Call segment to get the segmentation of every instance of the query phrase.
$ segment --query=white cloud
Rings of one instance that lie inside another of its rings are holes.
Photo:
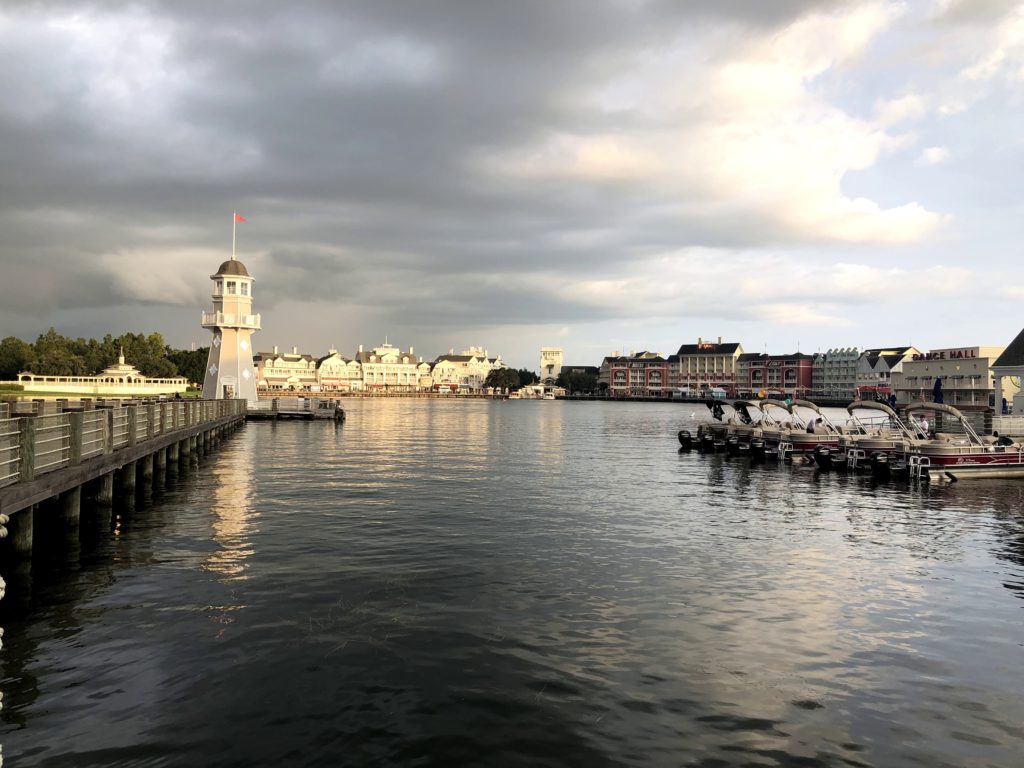
[[[565,181],[635,183],[657,195],[663,203],[697,210],[690,215],[766,219],[775,223],[788,239],[899,243],[920,240],[941,224],[943,218],[912,201],[887,209],[868,199],[847,197],[842,188],[845,174],[874,166],[883,155],[907,144],[910,138],[886,133],[888,125],[920,117],[926,110],[924,97],[911,94],[879,104],[875,120],[860,119],[833,104],[815,84],[820,77],[856,62],[872,39],[899,17],[899,6],[872,2],[852,10],[808,15],[767,39],[737,39],[726,32],[708,36],[701,57],[695,57],[691,37],[668,50],[642,54],[621,77],[594,90],[590,109],[613,113],[622,129],[597,135],[569,129],[553,130],[538,144],[490,153],[482,160],[485,170],[525,181],[540,178]],[[636,119],[621,120],[623,111]]]
[[[1001,77],[1013,82],[1024,80],[1024,5],[1021,5],[994,29],[988,41],[987,52],[961,72],[961,78],[968,81],[986,81]]]
[[[917,165],[936,165],[945,162],[950,156],[950,152],[948,148],[943,146],[931,146],[923,149],[917,160]]]
[[[892,126],[900,123],[916,121],[924,117],[928,111],[927,101],[922,95],[911,93],[903,96],[878,102],[875,107],[875,121],[881,126]]]

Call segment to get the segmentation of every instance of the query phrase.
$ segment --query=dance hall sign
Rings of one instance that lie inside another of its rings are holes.
[[[913,355],[912,360],[917,361],[940,360],[957,360],[974,359],[979,357],[980,347],[970,347],[968,348],[958,348],[935,350],[920,354]]]

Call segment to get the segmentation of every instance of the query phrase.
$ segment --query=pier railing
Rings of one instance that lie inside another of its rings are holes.
[[[0,487],[33,480],[40,475],[58,470],[101,455],[113,453],[170,433],[185,430],[230,416],[245,415],[246,400],[232,400],[152,402],[84,401],[20,401],[0,404]]]

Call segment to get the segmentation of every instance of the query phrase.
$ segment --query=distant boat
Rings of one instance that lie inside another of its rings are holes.
[[[545,393],[542,398],[542,399],[547,400],[555,400],[556,398],[554,394],[552,393]]]

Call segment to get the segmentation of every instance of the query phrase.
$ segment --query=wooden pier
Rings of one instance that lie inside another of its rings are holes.
[[[345,413],[337,399],[333,398],[309,397],[300,396],[262,399],[254,406],[250,406],[246,418],[250,420],[280,420],[284,419],[299,420],[330,419],[342,423],[345,419]]]
[[[83,492],[99,506],[110,506],[117,494],[134,496],[138,484],[152,484],[154,473],[211,450],[225,434],[244,424],[247,403],[243,400],[202,400],[158,402],[85,401],[39,401],[14,403],[0,403],[0,536],[4,557],[31,558],[33,547],[34,517],[39,510],[58,516],[69,528],[78,528]]]

